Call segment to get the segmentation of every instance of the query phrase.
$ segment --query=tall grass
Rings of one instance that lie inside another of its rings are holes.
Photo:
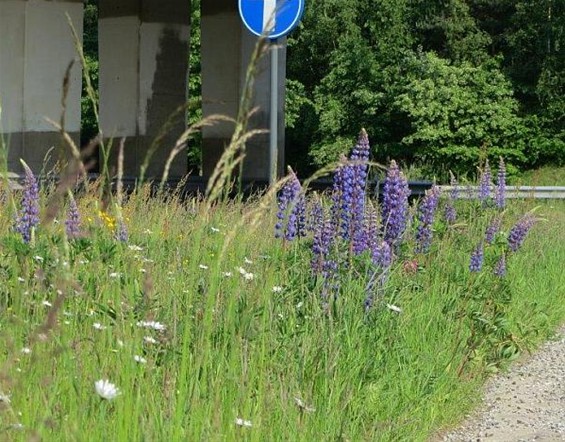
[[[466,220],[442,233],[429,254],[418,258],[417,266],[402,261],[393,267],[385,292],[369,313],[364,312],[365,287],[361,267],[352,267],[340,275],[340,295],[329,311],[321,300],[321,284],[311,277],[308,239],[285,243],[273,240],[274,213],[260,211],[264,203],[260,196],[247,202],[228,201],[212,206],[200,199],[180,199],[175,193],[151,199],[148,186],[125,201],[122,213],[130,234],[128,243],[115,241],[115,217],[100,211],[96,189],[77,198],[85,236],[71,241],[65,237],[62,215],[55,224],[39,227],[33,244],[25,244],[12,230],[12,216],[6,205],[0,220],[0,267],[1,271],[0,322],[2,340],[0,390],[2,397],[0,415],[2,438],[21,440],[37,437],[47,440],[331,440],[423,440],[439,426],[449,424],[473,404],[472,395],[487,374],[518,354],[498,354],[502,339],[468,352],[473,323],[464,313],[472,291],[484,286],[512,292],[512,300],[505,317],[516,351],[526,351],[548,336],[564,316],[565,277],[560,269],[565,259],[565,220],[563,204],[544,205],[535,212],[549,221],[538,223],[521,251],[511,258],[503,284],[489,274],[472,275],[468,273],[469,239],[481,236],[488,221],[481,208],[467,201],[457,207]],[[109,402],[95,394],[94,381],[105,378],[116,384],[122,394]],[[508,219],[534,207],[531,201],[510,206]],[[166,326],[164,331],[139,326],[153,320]],[[400,306],[400,313],[386,306]]]

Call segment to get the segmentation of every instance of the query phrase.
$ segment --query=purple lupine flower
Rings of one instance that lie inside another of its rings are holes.
[[[390,267],[392,263],[393,256],[391,247],[388,242],[384,241],[379,241],[381,242],[376,242],[371,251],[371,255],[373,264],[378,267],[385,269]]]
[[[494,269],[493,271],[495,275],[502,278],[506,275],[506,261],[505,254],[502,254],[501,256],[495,265]]]
[[[400,240],[406,227],[408,211],[408,199],[410,192],[407,181],[394,160],[392,160],[388,169],[383,188],[383,202],[382,213],[384,228],[384,239],[391,245],[397,244]]]
[[[327,309],[329,306],[328,302],[332,294],[334,298],[337,297],[338,289],[339,291],[340,283],[338,277],[338,263],[333,260],[326,260],[323,265],[323,268],[321,274],[323,281],[321,296],[323,303],[324,309]]]
[[[69,194],[69,208],[67,214],[67,218],[65,222],[65,227],[67,236],[69,239],[76,238],[80,236],[80,229],[81,221],[80,216],[76,202],[72,195],[73,194]]]
[[[485,240],[488,244],[492,245],[494,241],[496,234],[500,231],[501,223],[501,219],[498,215],[492,219],[492,220],[486,230],[485,235]]]
[[[322,204],[320,199],[316,198],[315,200],[311,202],[309,209],[309,215],[307,218],[306,227],[306,231],[311,232],[315,232],[319,225],[323,223],[324,219],[324,212]]]
[[[478,193],[478,198],[484,206],[487,202],[491,195],[491,183],[492,179],[491,176],[491,172],[489,164],[488,159],[487,159],[483,170],[481,174]]]
[[[363,227],[365,200],[365,191],[368,168],[368,162],[370,147],[366,131],[362,130],[349,160],[342,156],[340,165],[334,175],[334,181],[332,199],[332,213],[341,237],[346,240],[351,240],[354,253],[359,254],[366,248]]]
[[[370,250],[372,250],[374,245],[376,244],[379,238],[379,230],[378,215],[377,211],[374,206],[370,204],[367,208],[364,221],[364,229],[365,247]]]
[[[387,281],[393,258],[392,249],[388,242],[382,240],[380,241],[374,241],[372,249],[371,248],[372,261],[375,267],[366,289],[366,297],[364,302],[365,310],[369,310],[373,304],[375,296],[378,292],[382,292]]]
[[[416,236],[416,253],[426,253],[429,249],[433,235],[432,228],[437,207],[439,202],[440,190],[436,185],[433,185],[431,189],[427,192],[420,205],[418,217],[419,221]]]
[[[322,274],[325,270],[325,264],[328,259],[330,249],[334,239],[335,233],[335,229],[332,220],[324,217],[323,221],[317,225],[317,229],[314,234],[312,249],[313,254],[312,263],[312,269],[315,274]]]
[[[367,247],[367,239],[365,235],[364,223],[365,209],[365,190],[367,182],[368,170],[368,162],[370,150],[370,146],[367,133],[363,128],[359,136],[350,158],[355,163],[351,165],[354,172],[352,199],[352,210],[350,227],[352,242],[352,249],[355,254],[361,254]]]
[[[454,223],[457,217],[457,213],[452,201],[450,200],[449,199],[445,207],[445,214],[444,214],[446,222],[450,224]]]
[[[478,272],[482,269],[484,254],[484,252],[482,244],[479,244],[473,251],[471,255],[469,268],[471,272]]]
[[[449,193],[447,202],[445,208],[445,219],[447,223],[451,224],[455,222],[457,217],[457,212],[455,208],[454,203],[459,197],[459,193],[458,184],[456,180],[454,175],[450,172],[450,181],[451,189]]]
[[[25,173],[24,184],[24,188],[21,203],[21,209],[16,219],[15,231],[21,234],[22,238],[25,243],[29,243],[32,238],[34,229],[39,225],[39,188],[38,183],[31,169],[22,161]]]
[[[127,242],[129,237],[127,227],[121,216],[120,216],[117,223],[115,237],[118,241],[123,242]]]
[[[284,236],[285,240],[291,241],[297,236],[305,236],[306,230],[305,200],[301,185],[295,173],[289,168],[290,178],[284,185],[280,193],[278,200],[278,211],[277,215],[278,221],[275,226],[275,237],[279,237]]]
[[[495,200],[496,204],[499,209],[503,209],[505,207],[506,189],[506,169],[504,161],[501,156],[499,162],[499,167],[497,177],[497,184],[495,196]]]
[[[533,226],[535,224],[536,220],[532,214],[528,213],[521,218],[512,228],[509,233],[508,238],[508,244],[509,248],[512,252],[516,252],[520,248],[524,241],[526,236],[529,231]]]

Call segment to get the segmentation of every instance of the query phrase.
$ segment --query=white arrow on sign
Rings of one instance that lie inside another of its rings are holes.
[[[271,32],[271,31],[275,29],[276,22],[276,15],[275,13],[277,0],[264,0],[263,15],[263,32],[267,34]]]

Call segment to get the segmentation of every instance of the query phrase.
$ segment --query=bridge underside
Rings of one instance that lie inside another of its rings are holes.
[[[186,127],[187,114],[183,108],[187,104],[188,56],[190,41],[190,0],[99,0],[99,121],[104,138],[114,140],[109,164],[116,165],[118,139],[125,138],[124,174],[137,177],[141,166],[156,139],[160,140],[152,157],[146,175],[159,178],[172,148]],[[82,72],[68,19],[82,39],[83,0],[52,1],[42,0],[0,0],[0,132],[8,149],[8,169],[17,172],[22,171],[18,159],[23,158],[36,172],[49,170],[58,159],[69,155],[69,149],[53,122],[61,123],[78,145],[80,135]],[[202,115],[222,114],[232,117],[237,115],[248,63],[257,39],[241,25],[235,0],[202,0],[201,39]],[[234,124],[225,122],[203,129],[203,175],[209,175],[232,135]],[[259,107],[250,124],[251,128],[267,129],[269,125],[270,67],[267,56],[260,61],[254,88],[253,106]],[[244,179],[268,179],[268,134],[255,136],[248,144],[243,171]],[[284,124],[283,111],[285,71],[284,41],[279,64],[279,165],[283,165]],[[172,162],[169,178],[180,178],[187,173],[187,157],[182,152]],[[66,98],[63,106],[63,82],[68,66],[74,60],[68,79]]]

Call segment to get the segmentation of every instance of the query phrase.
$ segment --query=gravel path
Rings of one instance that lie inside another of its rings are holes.
[[[528,442],[533,441],[565,441],[565,327],[558,332],[557,339],[545,344],[535,353],[514,366],[506,373],[496,376],[488,382],[484,397],[484,406],[465,421],[461,427],[437,439],[445,442],[464,441]]]

